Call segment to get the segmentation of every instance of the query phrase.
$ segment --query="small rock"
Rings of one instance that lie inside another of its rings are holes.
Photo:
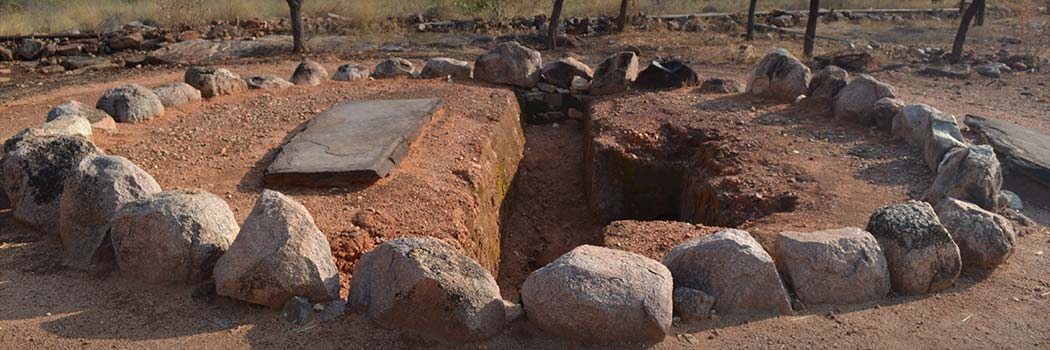
[[[451,76],[454,80],[470,80],[472,77],[472,69],[469,62],[442,57],[440,58],[433,58],[427,59],[421,72],[420,77],[426,79]]]
[[[296,85],[314,86],[319,85],[324,81],[328,79],[328,72],[323,66],[316,62],[307,60],[300,63],[295,70],[292,76],[288,81]]]
[[[639,73],[634,83],[635,86],[642,89],[675,89],[685,87],[698,85],[700,81],[699,75],[683,61],[674,59],[653,60],[648,67]]]
[[[184,79],[186,83],[201,91],[202,97],[209,98],[237,93],[247,89],[247,84],[236,74],[222,68],[194,66],[187,68]]]
[[[932,203],[938,203],[943,197],[950,197],[976,204],[987,210],[996,210],[999,206],[999,196],[1003,180],[1001,167],[991,146],[985,145],[972,145],[953,149],[947,153],[938,168],[938,174],[931,186],[923,196],[923,200]]]
[[[705,93],[726,94],[740,93],[744,91],[744,85],[735,79],[723,78],[709,78],[703,82],[700,88],[700,91]]]
[[[673,292],[674,314],[687,322],[691,321],[707,319],[711,317],[715,299],[709,295],[699,290],[685,287],[676,287]]]
[[[903,101],[895,98],[885,97],[875,102],[875,103],[868,114],[874,121],[875,125],[880,129],[886,131],[892,131],[893,126],[893,122],[896,117],[906,105]]]
[[[817,107],[823,112],[829,112],[833,110],[834,102],[840,91],[850,82],[850,78],[849,74],[846,70],[836,66],[829,65],[816,72],[812,78],[806,94],[807,98],[807,105]]]
[[[201,92],[195,88],[183,82],[176,82],[159,86],[152,89],[154,93],[158,96],[164,107],[172,107],[192,103],[201,99]]]
[[[967,267],[993,268],[1005,262],[1012,253],[1016,242],[1016,234],[1009,220],[1001,216],[985,210],[974,204],[946,197],[936,207],[936,212],[939,218],[958,246],[963,265]]]
[[[525,88],[534,88],[541,78],[542,60],[541,54],[516,42],[503,42],[490,51],[477,57],[474,67],[474,77],[478,80],[495,84],[513,85]]]
[[[960,147],[965,147],[965,142],[957,124],[955,117],[947,114],[942,114],[931,119],[926,134],[926,140],[924,148],[924,157],[926,164],[930,170],[936,172],[940,163],[943,158],[950,150]]]
[[[571,91],[574,93],[583,93],[587,92],[590,88],[590,81],[582,77],[577,76],[573,78],[571,85]]]
[[[287,300],[282,308],[281,315],[282,319],[294,325],[302,325],[308,322],[310,318],[312,309],[310,301],[304,297],[294,296]]]
[[[165,110],[162,102],[158,96],[151,90],[136,84],[128,84],[106,91],[96,104],[96,108],[104,111],[114,118],[117,122],[132,123],[138,123],[163,114]]]
[[[257,75],[244,78],[246,84],[249,89],[278,90],[287,88],[296,85],[275,75],[263,74],[265,75]]]
[[[130,49],[137,49],[142,45],[144,38],[141,32],[134,32],[132,33],[116,35],[109,38],[106,42],[108,47],[113,50],[120,51]]]
[[[873,110],[876,102],[883,98],[896,98],[896,90],[891,86],[881,82],[866,74],[861,74],[850,81],[846,86],[841,89],[835,98],[833,105],[834,114],[837,119],[844,120],[850,120],[862,125],[876,125]]]
[[[332,76],[332,80],[341,81],[349,81],[369,78],[370,72],[365,68],[356,64],[343,64],[338,67],[336,73]]]
[[[560,88],[571,88],[573,82],[577,77],[589,82],[593,76],[593,70],[585,64],[572,57],[563,57],[543,67],[542,73],[541,73],[543,80]]]
[[[1013,209],[1018,211],[1023,210],[1024,207],[1023,202],[1020,196],[1013,192],[1008,190],[1001,190],[1001,202],[1006,203],[1007,208]]]
[[[105,119],[111,118],[106,112],[101,110],[74,100],[70,100],[50,110],[46,120],[51,121],[64,116],[72,116],[84,118],[91,123],[97,123]]]
[[[608,95],[626,91],[639,75],[638,59],[634,52],[624,51],[613,55],[604,60],[598,67],[594,74],[589,91],[593,95]]]
[[[948,119],[944,113],[930,106],[923,104],[906,105],[894,118],[891,124],[891,132],[894,138],[904,140],[912,145],[924,147],[925,145],[927,131],[929,130],[931,121],[935,118]]]
[[[405,78],[415,78],[417,73],[413,64],[408,60],[401,58],[390,58],[379,63],[373,71],[371,76],[376,79]]]
[[[746,90],[753,95],[784,101],[793,101],[800,95],[806,94],[811,78],[811,70],[786,50],[778,49],[766,55],[750,75]]]

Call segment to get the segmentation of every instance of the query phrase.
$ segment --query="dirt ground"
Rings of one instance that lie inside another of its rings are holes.
[[[165,288],[142,286],[115,273],[86,274],[61,266],[61,246],[15,223],[8,209],[0,213],[0,349],[136,348],[179,349],[333,349],[358,348],[536,349],[849,348],[1050,348],[1050,235],[1047,209],[1031,207],[1024,212],[1040,224],[1025,229],[1010,260],[996,270],[967,272],[952,289],[931,295],[910,297],[892,296],[874,303],[834,307],[813,306],[785,316],[756,320],[723,317],[696,323],[675,323],[671,334],[661,343],[591,347],[548,338],[520,321],[496,338],[479,344],[455,345],[434,343],[373,325],[359,315],[346,314],[330,321],[295,327],[279,319],[277,312],[180,287]],[[686,89],[663,93],[630,93],[606,104],[625,104],[657,119],[716,122],[740,144],[753,144],[744,169],[780,188],[788,188],[801,194],[798,210],[748,221],[740,226],[763,238],[784,229],[806,231],[845,226],[863,227],[874,208],[920,196],[933,177],[922,165],[920,152],[890,141],[885,134],[808,113],[790,106],[753,100],[743,96],[704,95]],[[331,82],[312,88],[295,87],[278,93],[254,92],[219,98],[174,109],[158,119],[137,125],[122,125],[119,135],[99,135],[95,141],[109,153],[126,156],[154,175],[165,189],[199,187],[225,197],[239,220],[244,220],[260,187],[261,168],[290,131],[315,114],[342,100],[375,96],[421,97],[447,90],[442,81],[383,84],[364,81],[350,84]],[[525,153],[510,193],[503,223],[502,265],[497,278],[505,297],[513,300],[526,274],[580,243],[601,244],[601,225],[586,211],[582,165],[585,137],[582,123],[525,125]],[[979,114],[1050,132],[1050,72],[1013,74],[997,80],[975,77],[967,80],[931,79],[900,70],[874,74],[897,88],[904,101],[927,103],[956,115]],[[140,69],[92,73],[80,77],[19,75],[27,84],[20,88],[0,87],[0,139],[42,122],[49,108],[73,98],[91,104],[107,89],[130,81],[149,86],[182,79],[181,67],[152,67]],[[638,33],[590,40],[574,51],[593,67],[606,55],[625,46],[641,47],[643,61],[660,56],[691,57],[700,75],[743,79],[755,58],[737,58],[738,39],[719,36],[696,38],[684,34],[650,35]],[[321,229],[337,245],[363,250],[383,239],[339,241],[371,222],[383,227],[383,217],[359,219],[356,214],[370,207],[393,207],[393,203],[365,203],[351,191],[319,190],[291,193],[313,212]],[[453,215],[439,203],[419,203],[388,214],[406,234],[450,225],[434,222]],[[407,166],[452,176],[469,163],[458,154],[411,154]],[[223,63],[237,73],[289,75],[297,62],[291,57]],[[457,113],[484,118],[504,92],[497,91],[479,100],[446,94]],[[670,238],[638,236],[618,239],[616,244],[657,257],[677,241]],[[316,58],[332,71],[343,61],[373,65],[386,53],[319,54]],[[457,51],[413,51],[403,55],[415,59],[439,54],[472,60],[480,48]],[[797,48],[798,42],[771,36],[754,44],[758,54],[780,45]],[[425,132],[421,142],[464,142],[433,130],[449,130],[447,125]],[[995,41],[997,33],[977,33],[977,40]],[[437,187],[428,191],[457,192],[461,187]],[[1024,196],[1050,196],[1045,193],[1020,193]],[[545,61],[558,54],[545,52]],[[821,52],[837,48],[821,45]],[[427,164],[434,157],[447,160]]]

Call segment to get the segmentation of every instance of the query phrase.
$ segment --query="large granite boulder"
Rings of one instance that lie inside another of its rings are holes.
[[[10,201],[14,218],[25,223],[41,232],[55,237],[59,237],[60,202],[66,180],[83,159],[103,154],[92,142],[79,136],[49,135],[32,128],[30,132],[21,134],[5,142],[2,162],[4,179],[2,183],[6,194]]]
[[[987,210],[995,210],[999,207],[1000,193],[1003,181],[1001,167],[991,146],[985,145],[973,145],[953,149],[947,153],[938,168],[938,174],[933,183],[924,195],[923,200],[932,203],[938,203],[943,197],[950,197],[976,204]]]
[[[714,309],[720,314],[786,314],[791,312],[790,303],[784,286],[776,270],[773,259],[748,232],[734,229],[726,229],[713,234],[692,239],[677,245],[665,257],[664,262],[674,277],[675,286],[693,288],[704,292],[715,298]]]
[[[316,62],[308,60],[305,60],[298,65],[289,81],[290,82],[296,85],[316,86],[327,80],[328,80],[328,72],[322,65]]]
[[[425,79],[451,77],[456,80],[470,80],[472,77],[472,68],[469,62],[449,58],[441,57],[439,58],[431,58],[427,59],[421,72],[420,77]]]
[[[931,119],[926,132],[924,150],[924,159],[926,164],[931,171],[936,172],[941,161],[948,152],[954,148],[965,147],[966,143],[958,126],[954,116],[945,114]]]
[[[675,89],[685,87],[700,85],[700,78],[698,74],[683,61],[675,59],[653,60],[644,70],[642,70],[638,75],[634,83],[637,88],[646,89]]]
[[[200,91],[186,83],[182,82],[176,82],[163,85],[153,88],[153,92],[157,95],[164,107],[173,107],[192,103],[201,99],[202,95]]]
[[[396,57],[387,59],[379,63],[374,69],[371,75],[372,78],[379,79],[404,78],[415,78],[417,74],[415,67],[409,60]]]
[[[864,125],[875,125],[875,120],[872,113],[876,102],[883,98],[896,98],[896,90],[891,86],[881,82],[866,74],[861,74],[853,79],[841,89],[835,98],[833,105],[833,111],[836,119],[849,120]]]
[[[593,95],[608,95],[626,91],[639,75],[639,67],[637,54],[629,51],[624,51],[615,54],[605,59],[594,72],[589,91]]]
[[[158,96],[151,90],[136,84],[128,84],[106,91],[96,103],[96,108],[104,111],[111,116],[118,122],[129,123],[137,123],[163,114],[165,110],[162,102]]]
[[[806,104],[817,108],[824,112],[829,112],[833,109],[833,104],[840,91],[849,83],[850,79],[849,73],[844,69],[833,65],[824,67],[813,75],[806,93]]]
[[[209,98],[237,93],[242,91],[247,90],[247,84],[242,80],[240,76],[226,69],[206,66],[191,66],[185,71],[184,79],[186,83],[201,91],[202,97]]]
[[[1002,216],[985,210],[974,204],[961,201],[947,196],[939,202],[935,209],[939,218],[958,246],[960,252],[963,265],[968,267],[993,268],[1005,262],[1012,253],[1016,242],[1016,234],[1010,221]]]
[[[338,67],[336,72],[331,79],[337,81],[350,81],[354,80],[365,79],[369,77],[371,73],[367,68],[356,64],[343,64]]]
[[[559,337],[591,343],[607,343],[627,341],[661,341],[669,331],[672,322],[673,292],[673,280],[669,271],[658,262],[634,253],[594,246],[584,245],[574,249],[545,266],[531,273],[522,286],[522,300],[528,322],[547,333]]]
[[[785,49],[777,49],[767,55],[752,72],[748,80],[746,91],[753,95],[784,101],[794,101],[798,96],[806,94],[811,80],[811,70]]]
[[[572,88],[573,77],[579,77],[588,81],[592,79],[593,75],[593,70],[587,65],[572,57],[563,57],[543,67],[541,75],[544,81],[561,88],[568,89]]]
[[[110,240],[110,219],[126,203],[145,198],[162,191],[160,185],[146,172],[125,158],[117,156],[92,156],[81,161],[66,179],[60,205],[60,236],[68,264],[74,268],[89,269],[95,264],[112,261],[113,251]]]
[[[246,84],[249,89],[276,90],[284,89],[295,85],[287,80],[270,74],[265,74],[261,75],[256,75],[243,78]]]
[[[474,67],[474,77],[478,80],[496,84],[514,85],[525,88],[535,87],[541,78],[542,59],[541,54],[516,42],[503,42],[490,51],[477,57]]]
[[[230,246],[237,234],[238,224],[227,204],[219,197],[201,190],[176,190],[157,194],[126,203],[114,215],[111,222],[111,239],[118,268],[125,276],[151,284],[168,285],[193,284],[209,280],[216,262]]]
[[[434,238],[424,237],[405,237],[386,242],[364,256],[356,263],[348,299],[349,310],[363,315],[383,327],[405,330],[445,341],[462,342],[476,341],[490,338],[502,332],[507,320],[507,313],[496,281],[481,265],[453,247]]]
[[[215,266],[216,293],[220,295],[276,309],[281,307],[288,299],[298,295],[319,303],[339,298],[339,276],[327,238],[317,227],[311,215],[303,205],[276,191],[264,190],[260,195],[239,233],[227,252],[220,258]]]
[[[944,113],[930,106],[923,104],[916,104],[904,106],[894,118],[891,125],[891,133],[894,138],[903,140],[912,145],[924,147],[927,133],[931,120],[935,118],[948,119]]]
[[[883,250],[888,266],[893,290],[902,295],[930,293],[951,287],[955,282],[961,270],[961,262],[959,250],[946,228],[942,225],[932,207],[927,203],[913,200],[900,204],[885,206],[876,210],[869,219],[867,230],[875,236]]]
[[[784,232],[779,234],[777,243],[779,256],[778,260],[784,267],[784,273],[800,301],[808,305],[829,304],[849,304],[877,300],[886,296],[890,289],[890,279],[885,258],[877,241],[871,234],[858,228],[849,227],[805,233],[797,232]]]

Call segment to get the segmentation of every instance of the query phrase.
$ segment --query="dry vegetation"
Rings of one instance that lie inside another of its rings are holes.
[[[110,19],[115,23],[125,23],[132,20],[151,20],[166,24],[191,24],[196,21],[207,21],[219,19],[284,16],[288,13],[285,0],[15,0],[0,0],[0,35],[20,34],[97,29]],[[544,0],[319,0],[306,0],[304,7],[307,13],[333,13],[348,17],[363,25],[380,21],[391,16],[400,16],[415,13],[424,13],[439,18],[504,17],[545,13],[549,11],[550,1]],[[740,12],[746,10],[748,0],[636,0],[638,11],[649,14],[662,14],[708,12]],[[942,7],[954,4],[940,0],[826,0],[822,5],[826,8]],[[617,11],[619,0],[574,0],[566,2],[565,12],[568,16],[611,14]],[[760,2],[760,8],[805,9],[808,0],[770,0]]]

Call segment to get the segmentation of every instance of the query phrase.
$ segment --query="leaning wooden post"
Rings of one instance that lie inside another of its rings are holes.
[[[553,51],[556,47],[556,39],[558,32],[558,28],[560,24],[560,16],[564,0],[554,0],[554,7],[552,13],[548,30],[548,48]]]
[[[974,0],[963,14],[958,32],[955,37],[951,54],[951,61],[954,63],[958,63],[961,59],[964,44],[971,20],[985,7],[985,0]]]
[[[751,0],[748,12],[747,23],[747,29],[746,40],[750,41],[754,39],[754,27],[755,15],[757,0]]]
[[[819,15],[819,0],[810,0],[809,14],[806,31],[804,38],[804,56],[808,58],[812,57],[813,53],[817,22]]]

